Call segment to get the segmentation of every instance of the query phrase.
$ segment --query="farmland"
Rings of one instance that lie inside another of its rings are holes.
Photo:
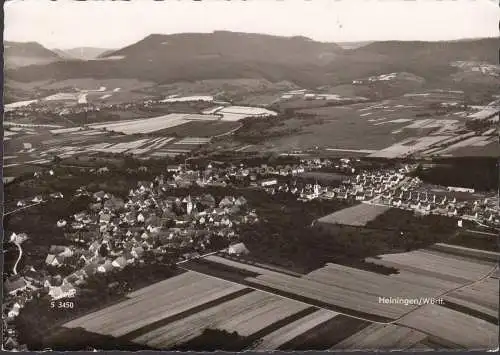
[[[369,261],[387,266],[432,276],[441,280],[462,283],[470,282],[488,273],[495,264],[490,262],[477,262],[473,260],[467,260],[463,258],[432,251],[420,250],[416,250],[411,252],[399,254],[392,254],[380,255],[377,259],[371,258]]]
[[[369,222],[390,209],[390,207],[386,206],[367,204],[362,203],[348,208],[337,211],[331,214],[321,218],[317,220],[318,223],[335,224],[340,224],[356,226],[365,226]]]
[[[418,310],[402,318],[397,324],[417,329],[428,334],[435,335],[443,340],[443,347],[472,350],[491,349],[498,347],[498,326],[480,319],[437,305],[426,305]]]
[[[257,292],[252,293],[224,303],[154,330],[136,338],[132,341],[152,347],[163,349],[167,349],[179,344],[187,341],[199,336],[204,328],[221,329],[230,331],[234,331],[244,336],[248,336],[269,325],[281,319],[305,309],[308,306],[295,302],[281,299],[275,296],[265,294]]]
[[[266,136],[253,150],[269,150],[281,152],[299,149],[303,150],[314,149],[329,150],[343,152],[347,155],[364,152],[377,157],[397,158],[418,153],[424,155],[442,155],[465,156],[498,155],[493,146],[493,138],[488,135],[461,143],[459,138],[463,133],[466,125],[467,115],[470,109],[463,106],[463,91],[428,90],[374,102],[334,102],[319,100],[295,100],[280,102],[272,106],[281,112],[292,116],[309,115],[309,124],[296,127],[292,124],[293,118],[276,124],[271,130],[280,130],[293,129],[293,134]],[[455,139],[457,146],[441,151],[451,144],[446,142]]]
[[[104,128],[108,130],[126,134],[145,133],[150,133],[183,124],[189,121],[189,114],[169,114],[161,116],[139,120],[114,123],[106,123],[90,125],[91,128],[96,129],[100,129]],[[212,117],[207,115],[209,121]]]
[[[260,342],[250,349],[252,350],[259,351],[265,351],[276,350],[283,345],[302,334],[335,317],[338,313],[326,310],[318,310],[309,315],[287,325],[263,337]]]
[[[182,124],[178,126],[168,128],[164,130],[159,131],[158,134],[173,135],[182,137],[185,136],[208,137],[212,137],[226,134],[230,132],[239,128],[241,124],[237,122],[213,121],[193,121]]]
[[[400,326],[390,324],[386,325],[380,324],[372,324],[361,331],[335,345],[331,350],[354,350],[358,349],[369,350],[381,350],[406,349],[420,342],[425,339],[427,335],[418,331]]]
[[[433,348],[479,348],[490,347],[495,344],[492,336],[495,322],[481,320],[484,313],[493,320],[498,311],[498,283],[496,279],[485,277],[495,271],[495,263],[461,256],[456,256],[430,250],[420,250],[408,253],[392,254],[401,264],[390,264],[398,268],[398,272],[390,275],[382,275],[350,267],[329,263],[324,267],[302,276],[294,276],[216,256],[206,257],[210,261],[254,273],[259,275],[245,277],[241,284],[321,307],[323,311],[319,310],[297,321],[298,328],[290,324],[274,331],[249,348],[258,350],[281,349],[300,349],[306,333],[310,337],[316,337],[321,328],[343,315],[328,316],[330,311],[375,319],[368,314],[395,321],[384,321],[360,328],[336,341],[331,349],[400,349],[428,347],[431,342]],[[444,305],[432,305],[436,310],[428,312],[429,304],[386,304],[378,302],[378,298],[388,294],[407,299],[422,299],[444,295]],[[478,331],[468,324],[467,329],[479,337],[473,341],[473,334],[462,340],[459,329],[454,329],[453,320],[461,324],[469,321],[477,326]],[[444,316],[441,326],[448,327],[442,337],[437,327],[441,320]],[[380,259],[370,258],[368,262],[381,263],[388,255],[381,255]],[[454,304],[462,306],[459,310],[453,310]],[[465,278],[457,277],[464,272]],[[300,335],[298,329],[303,330]]]
[[[127,334],[152,323],[226,296],[244,289],[244,287],[220,280],[213,280],[194,273],[186,273],[140,290],[129,295],[127,300],[99,311],[67,323],[63,326],[70,328],[83,328],[88,331],[118,337]],[[163,296],[159,298],[154,296],[160,291]]]
[[[418,250],[413,252],[388,255],[369,261],[383,263],[389,259],[398,261],[398,273],[385,275],[332,263],[304,275],[287,274],[275,268],[232,260],[219,255],[206,256],[201,260],[184,263],[182,267],[186,272],[127,294],[124,300],[102,309],[65,323],[64,328],[89,332],[95,335],[111,337],[121,342],[156,349],[202,349],[208,335],[216,337],[217,348],[238,350],[319,349],[404,349],[424,347],[439,348],[489,348],[495,345],[496,325],[479,317],[483,312],[493,316],[498,309],[498,281],[485,275],[492,274],[495,263],[431,250]],[[446,304],[440,305],[381,303],[379,297],[401,297],[406,298],[439,297],[444,295],[446,301],[463,306],[457,310]],[[429,270],[429,265],[437,265],[435,273]],[[463,273],[465,278],[458,278],[456,273]],[[467,336],[461,333],[467,328]],[[479,313],[465,312],[470,309]]]

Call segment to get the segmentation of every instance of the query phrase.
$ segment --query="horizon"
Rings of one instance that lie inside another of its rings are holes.
[[[50,49],[68,49],[84,47],[119,49],[137,42],[151,34],[210,33],[217,31],[263,34],[286,37],[303,36],[319,42],[340,43],[353,42],[408,41],[436,42],[497,38],[500,9],[493,1],[474,2],[463,0],[448,2],[430,2],[423,0],[408,2],[379,2],[356,0],[340,2],[333,0],[314,2],[301,0],[273,1],[257,0],[242,2],[225,2],[216,0],[172,2],[41,2],[34,0],[13,1],[4,4],[5,20],[4,40],[14,42],[36,42]]]
[[[191,32],[165,33],[151,33],[147,35],[135,42],[127,44],[121,47],[115,48],[98,47],[85,45],[72,47],[44,47],[50,50],[63,50],[61,51],[83,48],[94,48],[110,50],[118,50],[129,46],[139,42],[151,36],[157,35],[162,36],[181,35],[192,34],[190,35],[205,34],[213,34],[217,32],[228,32],[237,34],[260,35],[266,35],[276,37],[288,38],[299,37],[303,37],[317,42],[334,44],[351,43],[364,43],[387,42],[424,42],[430,43],[453,42],[461,42],[491,39],[498,38],[494,36],[488,37],[468,37],[455,39],[433,40],[377,40],[343,41],[333,42],[317,41],[309,37],[297,35],[290,36],[282,35],[276,35],[265,33],[222,30],[214,30],[210,32]],[[42,43],[35,41],[19,41],[5,40],[4,43],[8,42],[13,43],[27,44],[32,43],[43,45]]]

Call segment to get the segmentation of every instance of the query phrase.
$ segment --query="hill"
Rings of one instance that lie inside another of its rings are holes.
[[[451,75],[457,72],[457,68],[451,65],[456,61],[466,61],[483,62],[498,65],[498,53],[499,41],[495,38],[486,38],[473,40],[432,42],[412,41],[390,41],[376,42],[350,50],[346,50],[342,56],[328,65],[328,71],[335,74],[337,80],[349,80],[355,77],[359,78],[383,73],[400,72],[408,72],[424,78],[429,82],[451,81]]]
[[[336,44],[317,42],[305,37],[281,37],[268,35],[222,31],[217,31],[213,33],[186,33],[170,35],[153,34],[132,45],[106,55],[103,57],[114,57],[123,56],[129,60],[151,60],[164,59],[170,63],[188,60],[208,60],[215,59],[239,61],[262,62],[289,64],[319,64],[326,63],[333,59],[343,49]]]
[[[444,84],[453,87],[459,85],[472,89],[488,87],[497,83],[498,77],[483,80],[466,75],[457,80],[456,74],[463,70],[452,63],[459,61],[497,64],[498,40],[493,38],[443,42],[391,41],[370,43],[363,46],[347,50],[334,43],[322,43],[303,37],[281,37],[268,35],[217,31],[213,33],[188,33],[169,35],[153,34],[136,43],[118,50],[103,53],[96,60],[82,61],[65,61],[6,71],[7,77],[20,82],[40,81],[49,79],[62,80],[78,78],[113,79],[136,79],[165,84],[206,80],[261,79],[272,82],[287,81],[305,88],[311,88],[323,85],[334,85],[351,84],[353,80],[386,73],[404,72],[419,78],[420,85],[438,86]],[[412,80],[405,80],[409,85],[404,84],[401,91],[411,90],[416,82]]]
[[[4,41],[4,60],[6,68],[17,68],[32,65],[46,64],[62,60],[62,58],[56,53],[48,49],[36,42],[16,42]]]
[[[99,79],[108,78],[136,78],[154,81],[161,84],[174,82],[216,79],[236,79],[243,78],[266,79],[273,82],[287,80],[303,85],[314,85],[321,80],[322,75],[321,66],[331,61],[344,50],[335,44],[317,42],[304,37],[281,37],[266,35],[226,32],[222,31],[211,33],[193,33],[169,35],[151,35],[132,45],[113,52],[104,54],[97,60],[83,62],[69,61],[27,68],[23,70],[12,70],[7,73],[8,77],[18,81],[37,81],[50,78],[60,80],[72,78],[91,77]]]

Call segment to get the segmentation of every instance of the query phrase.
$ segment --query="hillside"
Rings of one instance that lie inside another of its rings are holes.
[[[498,39],[484,39],[448,42],[405,42],[395,41],[371,43],[357,48],[346,50],[336,44],[317,42],[304,37],[281,37],[266,35],[220,31],[212,33],[189,33],[169,35],[151,35],[136,43],[116,51],[104,52],[97,60],[83,61],[66,61],[6,71],[7,77],[20,82],[39,81],[49,79],[62,80],[78,78],[113,79],[137,79],[163,84],[207,80],[262,79],[272,82],[287,81],[302,87],[311,88],[323,85],[335,85],[350,84],[354,80],[376,75],[398,72],[405,72],[421,78],[425,85],[458,85],[474,89],[496,85],[498,77],[483,79],[468,75],[456,76],[463,69],[451,64],[458,61],[473,61],[497,64]],[[405,84],[401,91],[407,90]],[[407,87],[412,90],[413,84]]]
[[[331,43],[320,43],[304,37],[281,37],[268,35],[219,31],[212,33],[188,33],[169,35],[153,34],[132,45],[106,55],[104,57],[112,57],[123,56],[128,60],[138,60],[145,61],[162,59],[171,63],[186,60],[211,60],[215,59],[239,61],[262,62],[289,64],[320,64],[330,62],[342,49],[338,45]]]
[[[132,78],[154,81],[161,84],[172,83],[178,81],[188,81],[218,79],[235,79],[244,78],[265,79],[273,82],[287,80],[304,86],[315,85],[322,80],[321,66],[331,61],[343,50],[337,44],[316,42],[303,37],[294,37],[290,38],[264,35],[223,32],[201,34],[151,35],[132,45],[110,53],[106,53],[98,60],[84,62],[70,61],[8,71],[7,76],[13,80],[25,82],[42,80],[50,78],[58,80],[89,77],[100,79],[109,78]]]
[[[56,53],[48,49],[36,42],[16,42],[4,41],[4,60],[6,68],[17,68],[32,65],[41,65],[62,60],[62,58]]]
[[[328,71],[335,74],[337,80],[349,80],[357,75],[358,78],[382,73],[399,72],[408,72],[424,78],[430,82],[443,81],[451,81],[451,75],[457,72],[457,68],[451,65],[456,61],[468,61],[483,62],[498,65],[498,53],[499,41],[495,38],[487,38],[485,39],[454,41],[431,42],[411,41],[392,41],[376,42],[357,48],[345,51],[343,55],[328,65]]]

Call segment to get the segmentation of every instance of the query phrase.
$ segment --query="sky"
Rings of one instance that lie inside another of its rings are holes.
[[[334,42],[388,40],[427,40],[431,41],[498,36],[498,21],[500,17],[500,9],[495,0],[290,0],[205,0],[201,1],[183,0],[167,0],[163,1],[143,0],[120,1],[102,0],[77,1],[71,0],[47,1],[35,0],[11,0],[4,4],[4,39],[10,41],[30,42],[35,40],[48,48],[66,49],[85,46],[108,48],[119,48],[132,44],[153,33],[211,32],[215,30],[224,30],[290,36],[302,35],[319,41]]]

